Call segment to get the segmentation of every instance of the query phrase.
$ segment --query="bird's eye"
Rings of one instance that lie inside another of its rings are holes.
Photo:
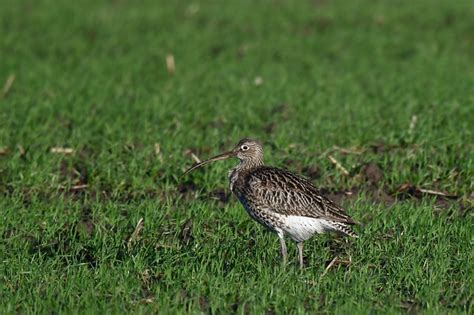
[[[241,148],[242,151],[246,151],[250,148],[246,145],[242,145]]]

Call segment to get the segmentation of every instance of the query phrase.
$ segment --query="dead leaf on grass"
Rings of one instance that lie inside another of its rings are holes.
[[[54,147],[50,149],[51,154],[52,153],[58,154],[62,154],[69,155],[75,153],[75,150],[72,148],[58,147]]]

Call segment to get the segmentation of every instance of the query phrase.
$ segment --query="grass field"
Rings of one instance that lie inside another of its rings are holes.
[[[0,211],[0,313],[197,313],[280,314],[291,313],[473,313],[473,246],[474,4],[470,1],[203,1],[23,1],[5,0],[0,2]],[[291,169],[307,176],[328,195],[346,206],[350,215],[366,224],[357,241],[324,235],[305,242],[305,271],[298,270],[296,245],[289,243],[290,265],[281,267],[278,238],[252,221],[228,190],[227,172],[237,161],[220,162],[180,179],[182,172],[193,163],[190,152],[203,159],[230,148],[242,137],[254,137],[265,143],[267,164]],[[145,219],[143,229],[131,238],[139,218]],[[166,57],[174,56],[175,72],[167,68]],[[337,160],[348,174],[331,162],[329,156]],[[327,269],[334,256],[338,261]]]

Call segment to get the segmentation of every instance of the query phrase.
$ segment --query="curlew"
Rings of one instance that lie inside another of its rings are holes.
[[[232,150],[195,164],[186,171],[184,175],[208,163],[235,157],[241,162],[229,172],[230,189],[253,219],[277,234],[280,240],[282,258],[285,265],[287,261],[287,249],[285,237],[289,237],[296,242],[298,248],[300,268],[303,268],[303,243],[314,235],[329,232],[334,232],[346,236],[357,237],[356,233],[352,230],[352,226],[358,223],[346,214],[345,210],[321,194],[319,190],[308,180],[287,170],[263,165],[264,154],[262,145],[257,141],[249,139],[242,139]]]

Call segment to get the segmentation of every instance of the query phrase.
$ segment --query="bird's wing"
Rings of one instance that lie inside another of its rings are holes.
[[[345,213],[345,210],[329,199],[320,194],[319,190],[308,180],[289,171],[281,169],[269,167],[261,167],[247,174],[248,187],[249,191],[247,192],[255,204],[261,207],[267,208],[280,214],[304,216],[315,218],[322,218],[342,223],[353,224],[357,223]]]

